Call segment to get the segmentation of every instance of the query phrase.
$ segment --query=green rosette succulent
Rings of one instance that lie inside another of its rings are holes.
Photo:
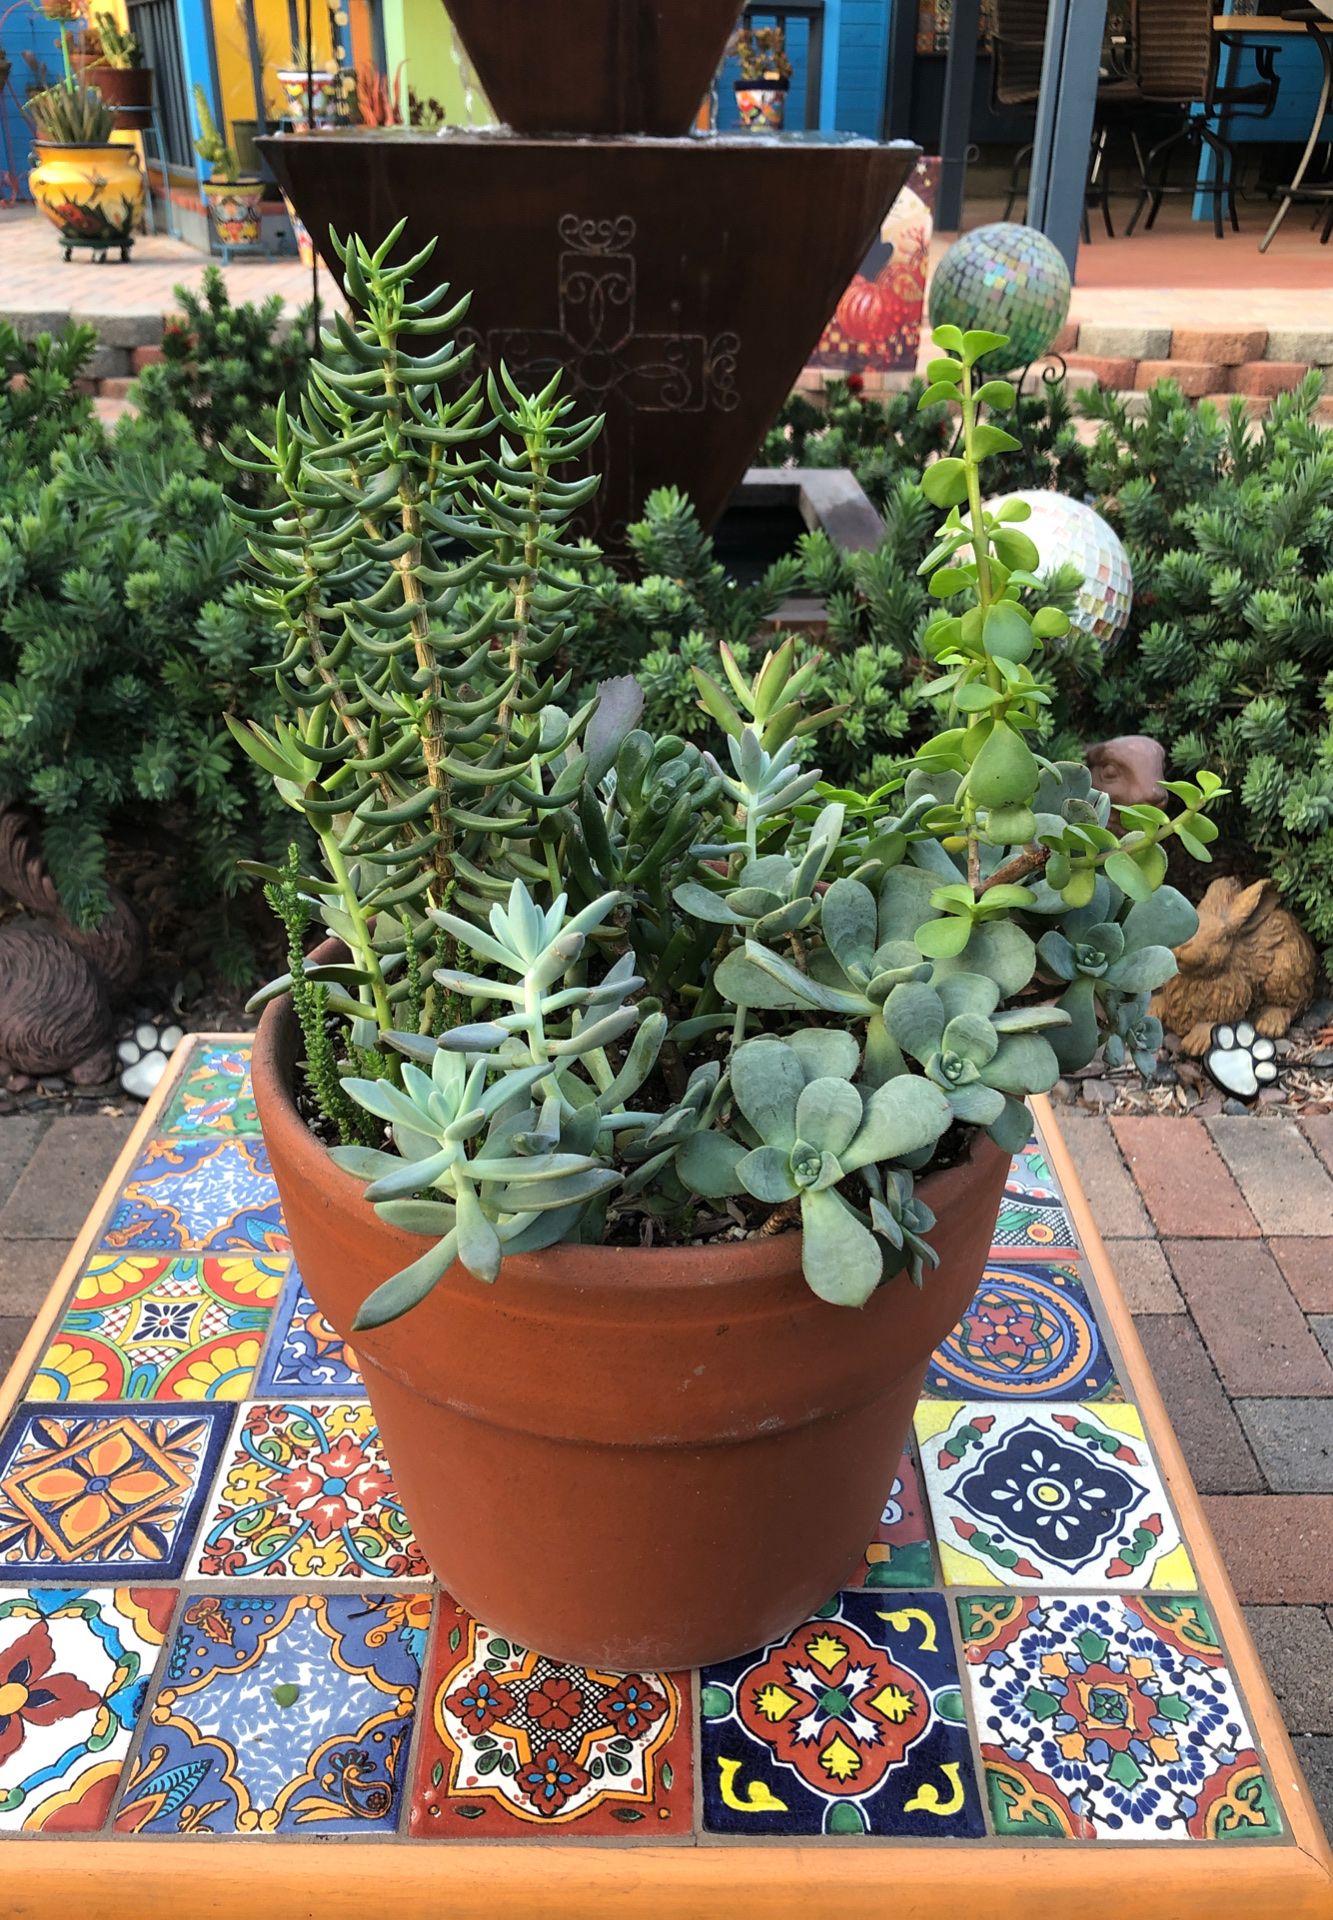
[[[731,1080],[733,1099],[759,1144],[736,1158],[735,1175],[741,1187],[756,1199],[777,1206],[799,1201],[805,1275],[814,1293],[838,1305],[863,1305],[883,1279],[885,1258],[874,1229],[840,1188],[862,1168],[898,1161],[933,1145],[951,1122],[947,1099],[932,1085],[904,1076],[865,1091],[855,1084],[859,1050],[854,1039],[842,1032],[809,1028],[784,1040],[764,1036],[745,1042],[732,1057]]]

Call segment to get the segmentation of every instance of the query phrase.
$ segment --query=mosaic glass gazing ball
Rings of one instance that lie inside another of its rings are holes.
[[[979,364],[987,374],[996,375],[1027,365],[1050,351],[1068,315],[1071,292],[1069,272],[1062,255],[1039,230],[1013,223],[994,223],[965,234],[949,248],[934,272],[929,295],[929,316],[932,329],[950,323],[963,330],[984,329],[1009,336],[1007,346],[983,357]]]
[[[1031,507],[1031,518],[1015,525],[1033,541],[1039,552],[1038,572],[1045,574],[1066,563],[1078,568],[1083,574],[1083,584],[1069,613],[1073,627],[1095,639],[1105,656],[1115,647],[1128,625],[1133,599],[1133,577],[1128,555],[1116,533],[1095,510],[1077,500],[1055,492],[1031,490],[996,497],[983,503],[992,514],[1009,501],[1024,501]]]

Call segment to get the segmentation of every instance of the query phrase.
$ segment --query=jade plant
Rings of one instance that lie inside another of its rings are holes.
[[[807,1282],[826,1301],[855,1306],[900,1270],[920,1282],[935,1259],[924,1173],[963,1160],[979,1130],[1011,1152],[1028,1137],[1025,1099],[1109,1044],[1151,1066],[1146,996],[1171,975],[1194,910],[1164,883],[1164,842],[1176,835],[1206,856],[1216,780],[1177,788],[1178,810],[1128,809],[1117,825],[1083,767],[1047,762],[1031,744],[1047,698],[1038,673],[1043,642],[1066,631],[1066,615],[1043,603],[1022,504],[983,509],[979,466],[1018,445],[997,421],[1014,403],[1013,387],[973,372],[998,336],[940,329],[924,406],[946,401],[962,415],[958,452],[927,467],[921,486],[942,523],[923,571],[938,608],[925,630],[941,724],[905,774],[871,791],[828,787],[819,774],[818,734],[837,712],[812,710],[817,667],[784,642],[747,675],[729,651],[694,676],[713,747],[642,729],[640,688],[625,675],[571,704],[562,648],[579,615],[590,550],[575,537],[600,421],[579,418],[556,378],[528,394],[501,365],[482,375],[454,336],[468,301],[412,288],[431,251],[393,265],[398,229],[379,247],[334,238],[353,312],[335,316],[298,407],[279,402],[272,444],[252,439],[264,506],[240,507],[253,558],[255,606],[274,634],[278,714],[270,726],[234,721],[236,736],[307,825],[320,865],[259,868],[288,930],[291,966],[254,1004],[291,989],[305,1051],[297,1098],[382,1219],[423,1236],[422,1254],[364,1301],[356,1325],[371,1328],[412,1308],[456,1261],[481,1281],[503,1281],[504,1258],[567,1241],[678,1245],[797,1229]],[[317,925],[336,943],[306,950]]]

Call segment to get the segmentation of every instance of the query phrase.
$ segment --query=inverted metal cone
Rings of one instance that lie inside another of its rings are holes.
[[[519,132],[646,133],[678,136],[690,128],[740,11],[740,0],[446,0],[447,8],[499,120]]]
[[[748,136],[655,140],[531,140],[459,130],[440,136],[351,129],[273,137],[260,143],[318,246],[332,224],[376,242],[404,215],[403,253],[440,236],[429,271],[474,294],[465,329],[488,365],[503,360],[518,380],[538,389],[558,368],[587,413],[605,413],[606,425],[588,460],[603,476],[583,529],[610,551],[620,548],[650,489],[671,483],[689,493],[706,525],[717,520],[919,154],[910,144]]]

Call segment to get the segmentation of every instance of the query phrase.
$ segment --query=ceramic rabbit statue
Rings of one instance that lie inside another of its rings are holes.
[[[1213,880],[1198,906],[1200,925],[1194,936],[1177,950],[1178,972],[1153,998],[1151,1009],[1181,1040],[1182,1053],[1198,1056],[1206,1052],[1214,1024],[1249,1019],[1260,1034],[1273,1038],[1283,1035],[1312,999],[1317,971],[1315,947],[1292,914],[1281,906],[1274,882],[1267,878],[1248,884],[1232,876]]]

